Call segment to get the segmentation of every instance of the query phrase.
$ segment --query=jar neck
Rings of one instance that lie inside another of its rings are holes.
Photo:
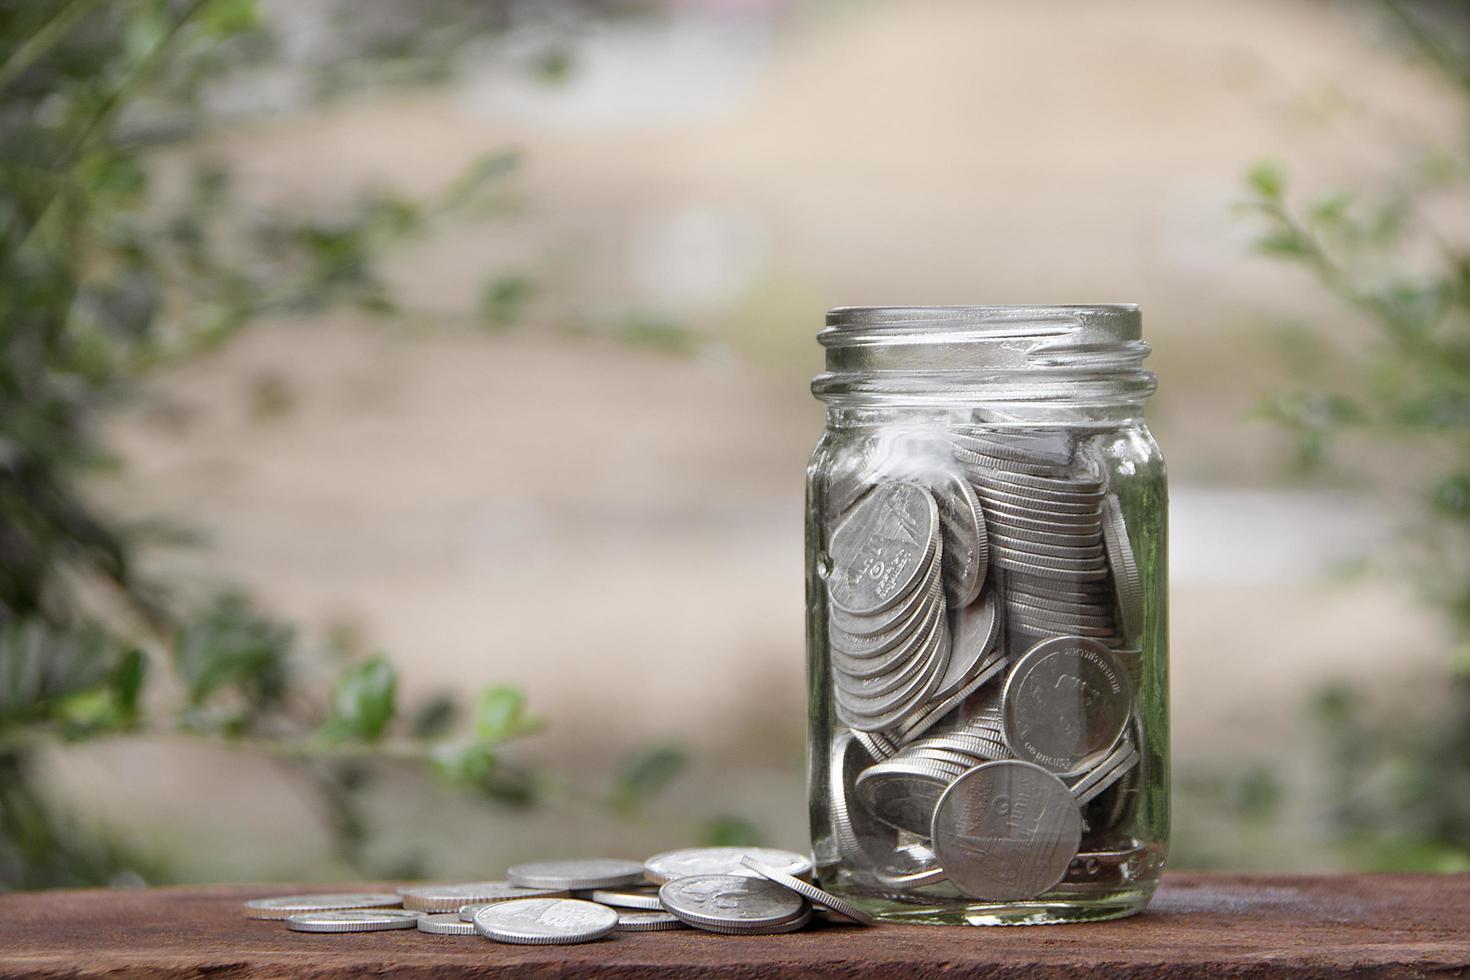
[[[1141,418],[1143,403],[1156,389],[1155,375],[1141,365],[1151,349],[1141,337],[1140,313],[1135,306],[1093,306],[1089,307],[957,307],[841,308],[829,311],[826,328],[817,337],[826,349],[826,370],[813,379],[813,394],[828,403],[830,421],[845,421],[897,412],[951,416],[959,410],[988,425],[1084,424],[1113,425]]]

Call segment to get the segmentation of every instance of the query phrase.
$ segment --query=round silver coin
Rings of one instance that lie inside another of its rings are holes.
[[[648,879],[659,882],[667,882],[685,877],[719,875],[751,877],[752,873],[741,862],[747,856],[796,876],[808,875],[812,870],[812,862],[806,857],[797,853],[778,849],[758,847],[721,846],[683,849],[658,854],[648,859],[643,867]]]
[[[712,874],[683,877],[665,883],[660,890],[660,899],[665,909],[696,928],[728,927],[744,930],[784,925],[800,917],[807,907],[801,896],[747,868],[742,864],[743,875]]]
[[[285,923],[288,929],[300,932],[329,933],[364,932],[414,928],[420,917],[419,913],[400,909],[350,909],[296,913],[287,917]]]
[[[979,601],[958,610],[952,615],[950,660],[933,698],[945,699],[967,685],[987,659],[1000,632],[1000,618],[996,593],[992,591]]]
[[[590,942],[606,936],[616,928],[619,916],[616,910],[596,903],[566,898],[535,898],[498,903],[483,908],[475,915],[474,926],[481,935],[498,942],[526,945],[557,945]]]
[[[656,911],[648,910],[627,910],[618,912],[617,931],[634,932],[664,931],[689,928],[683,921],[671,913],[660,909]]]
[[[476,929],[472,922],[461,920],[459,913],[435,913],[422,915],[418,918],[417,929],[422,932],[439,935],[471,936],[476,935]]]
[[[867,848],[875,844],[881,852],[891,849],[897,842],[894,830],[876,820],[864,807],[849,807],[847,792],[858,776],[874,759],[854,732],[843,732],[834,739],[829,770],[830,811],[832,819],[832,828],[839,855],[846,860],[871,863]]]
[[[247,900],[243,906],[245,916],[249,918],[279,920],[298,913],[354,909],[391,908],[401,906],[401,899],[397,894],[381,893],[336,893],[332,894],[299,895]]]
[[[834,532],[828,549],[833,563],[828,585],[833,604],[852,614],[876,614],[895,604],[918,584],[923,567],[934,545],[939,518],[937,505],[927,490],[912,483],[886,483],[869,492]]]
[[[967,606],[979,596],[988,566],[988,540],[982,507],[974,489],[966,478],[952,471],[945,470],[929,478],[938,509],[943,540],[943,565],[949,601],[956,606]]]
[[[784,922],[760,926],[717,925],[709,924],[697,927],[702,931],[727,935],[771,935],[791,933],[805,928],[813,917],[813,909],[808,905],[798,916]]]
[[[877,925],[876,920],[854,904],[841,897],[827,892],[808,882],[793,877],[777,869],[762,864],[746,857],[742,862],[747,868],[803,897],[812,903],[834,912],[865,926]]]
[[[949,881],[968,897],[994,901],[1018,901],[1038,896],[1060,881],[1078,850],[1082,829],[1081,813],[1071,793],[1059,777],[1032,763],[1014,760],[988,763],[967,771],[946,790],[933,814],[931,837],[937,857]]]
[[[879,612],[858,614],[846,611],[834,604],[829,609],[832,624],[839,636],[848,635],[867,638],[888,634],[893,630],[913,621],[913,616],[935,601],[934,594],[943,595],[943,562],[941,540],[936,536],[925,558],[915,586],[901,595],[896,601]]]
[[[481,905],[523,898],[563,896],[567,894],[565,889],[528,888],[518,886],[506,881],[489,881],[472,883],[434,884],[408,887],[398,890],[405,908],[430,912],[456,912],[468,905]]]
[[[937,802],[947,787],[965,770],[960,766],[899,756],[869,768],[860,775],[854,786],[854,794],[867,812],[883,823],[898,829],[922,835],[928,832]]]
[[[521,887],[560,890],[604,888],[612,888],[639,883],[644,880],[643,865],[636,861],[601,858],[558,860],[522,863],[508,868],[506,874],[512,884]]]
[[[1133,693],[1127,670],[1104,644],[1084,637],[1061,637],[1040,642],[1020,658],[1001,689],[1005,740],[1016,758],[1034,762],[1058,774],[1070,774],[1085,768],[1090,760],[1111,748],[1125,729],[1132,711]]]

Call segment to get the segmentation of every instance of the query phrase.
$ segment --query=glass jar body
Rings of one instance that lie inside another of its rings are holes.
[[[1161,454],[1139,413],[1126,407],[1097,411],[1056,405],[977,408],[971,391],[941,396],[829,405],[828,425],[808,468],[806,528],[810,818],[819,882],[891,921],[984,924],[1073,922],[1129,916],[1147,906],[1165,862],[1169,821],[1167,682],[1166,476]]]

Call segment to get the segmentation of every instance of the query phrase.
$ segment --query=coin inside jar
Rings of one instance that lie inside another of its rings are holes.
[[[1038,764],[1057,774],[1073,773],[1086,766],[1087,762],[1112,748],[1131,717],[1133,693],[1127,671],[1107,646],[1089,638],[1070,636],[1040,642],[1020,658],[1001,691],[1005,741],[1016,757]]]
[[[861,615],[881,612],[900,600],[916,586],[934,541],[939,518],[936,502],[926,490],[911,483],[893,482],[881,485],[865,496],[833,534],[829,549],[833,567],[827,583],[833,604],[847,612]]]

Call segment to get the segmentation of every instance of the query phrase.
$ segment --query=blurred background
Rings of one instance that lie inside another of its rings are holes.
[[[3,0],[0,15],[0,888],[180,881],[496,876],[509,860],[574,852],[636,857],[690,843],[757,842],[805,849],[802,479],[824,415],[806,387],[822,361],[814,336],[829,305],[1139,302],[1161,385],[1149,415],[1171,465],[1174,868],[1470,868],[1470,20],[1462,3],[1320,0],[991,2],[351,0]]]

